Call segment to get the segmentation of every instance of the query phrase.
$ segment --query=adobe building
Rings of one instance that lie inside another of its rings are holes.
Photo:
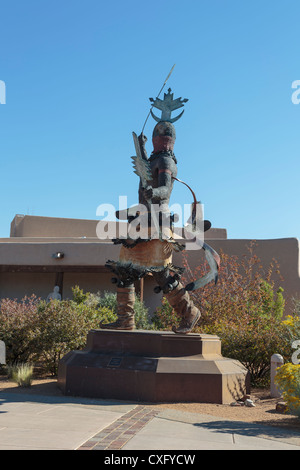
[[[96,232],[98,224],[108,224],[97,220],[87,220],[20,215],[16,215],[11,224],[10,238],[0,238],[0,298],[20,298],[34,294],[45,299],[57,284],[63,299],[72,297],[72,287],[78,285],[85,291],[94,292],[115,291],[115,285],[111,283],[112,273],[104,266],[108,260],[118,260],[120,245],[115,245],[112,241],[99,239]],[[279,282],[283,288],[286,301],[286,314],[291,312],[293,297],[300,297],[300,275],[299,242],[298,238],[285,238],[283,239],[256,240],[255,252],[266,268],[274,257],[278,262],[283,280]],[[246,254],[251,240],[245,239],[228,239],[226,229],[212,228],[205,233],[205,241],[217,251],[240,257]],[[151,314],[161,302],[161,295],[153,292],[155,284],[151,276],[147,276],[137,287]],[[203,250],[185,250],[191,270],[203,262]],[[178,266],[182,266],[182,252],[174,252],[173,263]],[[116,226],[118,232],[125,222],[118,222]],[[182,230],[176,229],[179,242],[182,235]]]

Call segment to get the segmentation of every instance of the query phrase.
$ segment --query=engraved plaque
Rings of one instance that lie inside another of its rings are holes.
[[[108,367],[120,367],[122,359],[121,357],[112,357],[109,362],[108,365]]]

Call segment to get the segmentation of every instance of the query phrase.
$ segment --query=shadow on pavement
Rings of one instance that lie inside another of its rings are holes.
[[[194,423],[194,425],[200,428],[204,428],[213,432],[220,433],[229,433],[247,436],[248,437],[254,437],[267,436],[277,438],[283,438],[294,437],[300,439],[300,433],[289,429],[283,429],[282,427],[272,426],[264,424],[257,424],[246,422],[233,421],[221,420],[216,420],[212,421],[198,423]]]

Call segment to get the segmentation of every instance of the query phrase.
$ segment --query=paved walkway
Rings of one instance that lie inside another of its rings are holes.
[[[165,450],[172,451],[185,450],[300,450],[300,437],[299,433],[276,427],[233,421],[197,413],[190,413],[118,401],[98,400],[68,397],[60,397],[0,392],[0,450],[88,450],[125,451],[127,456],[130,451]]]

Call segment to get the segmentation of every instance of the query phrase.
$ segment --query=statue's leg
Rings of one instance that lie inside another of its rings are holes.
[[[184,289],[183,285],[179,282],[175,288],[165,295],[167,299],[170,304],[181,318],[180,324],[177,328],[173,326],[172,330],[176,333],[186,334],[192,331],[192,330],[196,325],[199,320],[201,315],[199,310],[194,304],[190,297],[189,293]]]
[[[117,287],[117,319],[114,323],[105,324],[101,323],[100,327],[104,329],[112,329],[131,330],[135,330],[134,306],[135,300],[135,289],[133,284],[127,287]]]
[[[189,293],[185,289],[179,280],[169,275],[168,270],[161,273],[156,273],[154,276],[169,303],[181,319],[180,324],[177,328],[174,325],[172,329],[176,333],[187,334],[195,327],[201,316],[199,309],[194,304],[190,297]],[[172,278],[175,281],[172,283]]]

